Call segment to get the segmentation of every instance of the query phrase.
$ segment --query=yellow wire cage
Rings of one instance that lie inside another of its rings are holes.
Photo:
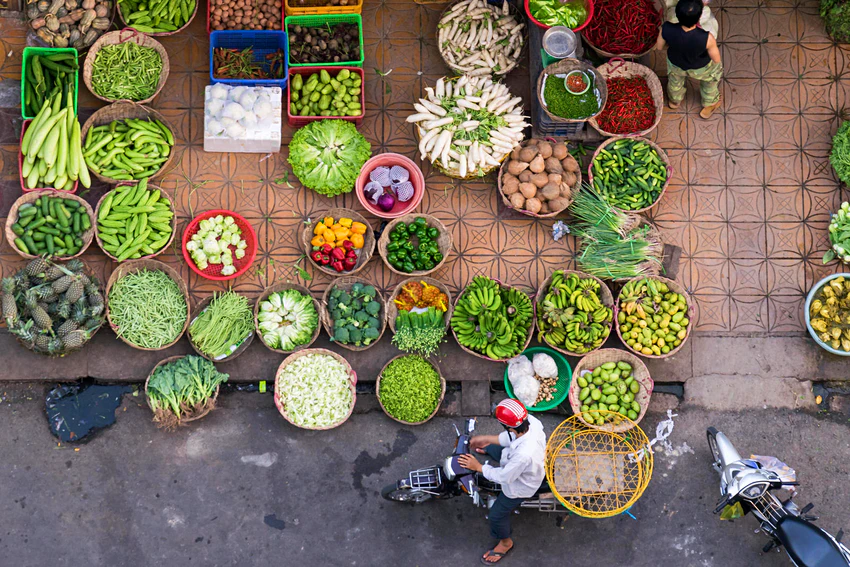
[[[580,516],[592,518],[605,518],[615,516],[629,509],[642,495],[649,483],[653,469],[653,454],[646,434],[634,422],[628,431],[614,432],[614,424],[630,420],[617,413],[598,411],[602,417],[611,420],[610,424],[592,428],[582,422],[579,415],[572,416],[559,425],[549,438],[546,450],[546,477],[554,495],[567,509]]]

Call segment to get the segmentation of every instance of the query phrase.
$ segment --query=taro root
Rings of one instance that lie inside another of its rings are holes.
[[[509,173],[515,176],[519,175],[529,167],[529,163],[522,161],[511,160],[508,164],[508,173]]]
[[[538,150],[541,156],[545,159],[549,158],[552,155],[553,151],[552,145],[547,141],[542,141],[537,144]]]
[[[559,160],[563,160],[569,153],[566,144],[559,142],[553,146],[553,150],[552,155]]]
[[[538,155],[529,163],[529,169],[534,173],[540,173],[544,171],[545,167],[545,161],[542,156]]]
[[[577,176],[572,172],[565,172],[563,175],[563,182],[570,187],[572,187],[576,184],[577,180]]]
[[[545,168],[547,172],[554,173],[560,173],[564,170],[558,159],[553,157],[550,157],[545,159]]]
[[[526,170],[521,173],[518,177],[519,181],[522,183],[526,183],[531,182],[532,176],[532,172],[526,169]]]
[[[559,185],[552,183],[547,183],[540,191],[541,196],[547,200],[552,200],[557,198],[560,196],[560,192]]]
[[[524,208],[525,203],[525,199],[521,193],[517,192],[510,195],[510,200],[512,207],[517,208],[515,209],[520,209]]]
[[[565,209],[570,205],[570,201],[566,198],[559,197],[548,202],[550,212],[559,212]]]
[[[538,188],[545,186],[549,182],[547,173],[540,172],[542,173],[535,173],[532,177],[530,182]]]
[[[514,194],[519,191],[519,185],[518,181],[514,181],[513,183],[505,185],[504,183],[502,186],[502,191],[506,196],[510,196]]]
[[[540,200],[536,198],[531,198],[526,200],[525,205],[525,209],[533,213],[537,214],[541,211],[542,204]]]
[[[549,173],[547,177],[548,181],[548,182],[552,183],[559,184],[563,181],[563,177],[561,174],[555,173]]]
[[[541,201],[541,205],[539,210],[538,210],[537,214],[548,214],[550,211],[550,209],[547,201]]]
[[[526,147],[521,149],[519,156],[520,161],[524,162],[529,163],[538,155],[538,150],[534,147]]]
[[[579,171],[579,167],[577,162],[572,155],[569,155],[562,160],[561,159],[561,164],[564,170],[575,173]]]
[[[519,190],[526,199],[529,199],[535,196],[537,192],[537,187],[531,183],[521,183],[519,186]]]

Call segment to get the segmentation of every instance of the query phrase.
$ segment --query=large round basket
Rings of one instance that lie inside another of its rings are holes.
[[[571,28],[573,32],[578,32],[585,28],[592,20],[594,12],[594,4],[593,0],[586,0],[587,14],[585,21],[575,28]],[[529,2],[529,0],[524,0],[525,14],[532,23],[542,30],[549,30],[552,26],[544,24],[536,19],[532,14]]]
[[[683,286],[672,280],[659,276],[651,276],[651,279],[665,283],[671,291],[675,292],[684,296],[687,303],[687,316],[690,321],[693,322],[695,310],[694,305],[695,300]],[[653,359],[662,359],[671,357],[676,353],[681,350],[692,334],[691,323],[687,328],[687,333],[685,337],[678,346],[670,350],[668,353],[659,355],[648,355],[643,353],[639,353],[627,344],[622,335],[619,324],[615,324],[617,335],[628,350],[641,357]],[[617,320],[620,309],[622,290],[617,298],[617,303],[614,314],[615,322]],[[639,277],[626,281],[641,281],[644,277]]]
[[[820,338],[819,334],[812,326],[812,320],[813,316],[811,307],[816,297],[818,292],[832,280],[841,277],[850,280],[850,273],[844,272],[829,275],[823,278],[813,285],[807,295],[804,307],[804,316],[806,327],[809,333],[814,340],[820,347],[833,354],[846,357],[850,355],[850,351],[847,351],[835,348],[825,342]]]
[[[588,423],[584,418],[581,410],[582,404],[579,398],[581,389],[576,378],[572,382],[568,397],[573,412],[583,424],[591,428],[615,432],[626,432],[642,420],[648,408],[654,384],[649,372],[642,360],[630,352],[618,349],[602,349],[591,353],[581,359],[574,371],[574,377],[578,378],[586,371],[591,371],[597,367],[608,362],[626,362],[632,366],[632,375],[641,388],[635,396],[635,400],[641,405],[641,411],[636,420],[632,421],[619,413],[609,422],[602,426]]]
[[[401,281],[395,288],[386,303],[387,311],[387,322],[392,332],[396,333],[396,328],[395,324],[399,311],[398,307],[395,301],[404,286],[409,283],[414,282],[423,282],[436,287],[445,294],[448,300],[447,309],[444,315],[446,329],[448,329],[453,311],[452,296],[447,286],[438,280],[428,277],[412,277]]]
[[[384,229],[378,242],[378,251],[385,265],[394,273],[404,276],[423,276],[434,272],[440,269],[445,263],[452,250],[453,242],[451,232],[437,217],[422,213],[424,214],[408,214],[390,221]],[[436,242],[443,257],[443,259],[430,270],[413,271],[408,273],[398,270],[390,264],[387,258],[389,253],[387,249],[391,241],[390,234],[396,226],[400,223],[410,224],[416,217],[424,217],[429,227],[435,227],[439,230],[440,234]]]
[[[210,413],[215,407],[216,401],[220,390],[220,386],[216,386],[213,396],[208,399],[204,407],[199,411],[193,414],[189,417],[181,417],[177,425],[184,425],[190,422],[200,419]],[[145,382],[145,387],[146,401],[151,411],[154,411],[148,394],[149,390],[148,388],[150,380],[155,372],[159,367],[179,360],[185,357],[185,355],[179,355],[166,358],[158,363],[150,372]]]
[[[175,344],[182,337],[189,325],[191,312],[191,302],[186,283],[177,271],[171,267],[159,261],[151,259],[137,259],[120,264],[110,275],[106,288],[106,315],[111,328],[123,342],[136,349],[146,351],[158,351],[166,349]],[[108,296],[112,288],[119,279],[131,273],[137,272],[143,269],[154,271],[162,271],[176,283],[182,294],[186,303],[186,320],[181,331],[173,341],[158,348],[147,348],[136,345],[125,339],[120,332],[120,328],[112,321],[109,306]]]
[[[133,118],[145,120],[150,119],[156,119],[163,123],[174,135],[176,131],[172,124],[159,112],[151,108],[129,101],[119,101],[102,108],[93,113],[83,125],[81,131],[81,139],[84,146],[89,129],[96,126],[105,125],[117,120],[122,120]],[[176,148],[172,147],[167,160],[163,162],[159,169],[151,178],[155,178],[165,173],[174,158]],[[113,185],[127,182],[110,178],[93,171],[89,168],[93,175],[102,182]]]
[[[432,366],[439,376],[441,384],[441,392],[440,397],[433,411],[428,417],[421,421],[415,422],[408,422],[397,418],[388,411],[381,400],[380,391],[381,381],[383,374],[391,363],[396,360],[408,356],[417,356],[413,355],[402,354],[395,357],[388,361],[381,370],[377,378],[375,388],[376,392],[376,396],[382,409],[386,415],[395,421],[407,425],[421,425],[431,420],[437,413],[444,399],[446,390],[446,381],[442,374],[438,365],[430,359],[424,359]]]
[[[593,184],[593,177],[592,166],[594,162],[604,148],[620,140],[627,139],[645,142],[654,149],[661,161],[665,164],[667,171],[667,177],[655,201],[650,205],[641,209],[631,210],[627,210],[624,212],[635,213],[640,213],[648,211],[658,204],[661,200],[669,185],[672,175],[672,169],[669,158],[664,150],[660,148],[657,144],[645,138],[626,136],[616,136],[608,139],[598,146],[593,155],[588,170],[588,183]]]
[[[604,136],[645,136],[656,128],[661,121],[664,102],[663,88],[658,77],[649,67],[630,61],[619,59],[609,61],[601,65],[597,69],[600,75],[607,80],[618,78],[627,79],[637,77],[641,77],[645,80],[650,91],[655,109],[655,120],[649,128],[637,132],[619,133],[608,132],[601,128],[597,121],[598,115],[587,120],[591,126]]]
[[[588,46],[602,58],[606,59],[619,58],[632,60],[633,59],[640,59],[654,50],[655,47],[654,42],[651,47],[645,51],[639,54],[621,53],[616,53],[618,54],[608,52],[598,47],[589,39],[586,34],[582,34],[582,38],[587,46]]]
[[[346,359],[340,355],[327,349],[317,348],[305,349],[289,355],[279,366],[275,378],[274,402],[277,408],[284,419],[295,427],[312,430],[327,430],[335,428],[343,424],[352,414],[356,401],[356,390],[357,376]],[[278,379],[283,369],[288,365],[301,357],[315,354],[326,355],[335,359],[341,363],[347,368],[350,377],[351,403],[348,412],[344,418],[337,423],[323,427],[308,427],[295,423],[289,416],[286,409],[286,403],[281,397],[278,386]]]
[[[560,123],[583,123],[602,112],[607,101],[607,86],[605,78],[592,66],[578,59],[568,58],[553,63],[544,68],[538,77],[536,87],[536,94],[540,107],[553,122]],[[561,117],[553,114],[549,111],[543,97],[545,82],[548,75],[563,75],[576,70],[583,71],[592,76],[598,95],[599,108],[592,116],[578,119]]]
[[[298,284],[290,283],[281,283],[266,288],[254,304],[254,321],[255,331],[263,344],[272,351],[283,354],[289,354],[309,348],[315,341],[319,335],[322,324],[324,312],[321,302],[317,300],[307,288]],[[290,350],[283,350],[270,347],[265,341],[259,328],[259,324],[258,317],[261,303],[267,300],[271,294],[286,291],[292,289],[296,290],[302,294],[311,298],[318,317],[317,324],[309,342],[298,346]]]
[[[161,91],[165,85],[169,74],[170,68],[169,58],[166,50],[160,43],[147,35],[141,33],[132,28],[128,28],[121,30],[109,32],[100,37],[91,47],[84,62],[83,71],[83,79],[87,88],[96,98],[111,103],[119,99],[104,98],[93,89],[92,81],[93,64],[99,52],[104,46],[117,45],[127,42],[131,42],[143,47],[154,49],[162,60],[162,67],[155,91],[152,95],[146,98],[134,101],[139,104],[144,104],[153,100]]]
[[[328,306],[328,302],[331,292],[335,287],[348,292],[356,282],[365,285],[372,285],[377,291],[376,301],[380,301],[381,310],[377,318],[381,325],[379,336],[368,345],[364,346],[359,346],[337,342],[334,342],[341,347],[353,351],[363,351],[372,347],[378,343],[382,337],[387,327],[387,305],[378,287],[373,283],[365,279],[356,276],[352,277],[342,277],[332,282],[326,289],[322,297],[322,309],[321,313],[323,326],[329,337],[333,337],[334,327],[334,322],[331,316]]]
[[[190,323],[186,334],[193,349],[197,354],[210,361],[216,363],[223,363],[233,360],[243,353],[249,347],[253,340],[256,331],[252,330],[236,347],[230,354],[217,358],[213,358],[201,351],[192,339],[191,332],[191,325],[203,312],[211,303],[214,296],[211,295],[201,300],[193,310],[190,319]]]
[[[168,201],[170,209],[173,214],[170,224],[171,228],[171,235],[166,244],[152,254],[143,256],[137,259],[148,259],[156,257],[169,248],[174,238],[176,231],[177,214],[175,210],[174,201],[169,194],[164,188],[151,184],[147,184],[150,191],[160,190],[160,196]],[[106,249],[98,231],[95,229],[94,234],[96,241],[102,252],[116,263],[119,259]],[[99,199],[95,209],[95,217],[99,216],[102,204],[107,196],[115,191],[115,188],[111,191],[106,193]]]
[[[615,306],[613,294],[605,283],[600,279],[584,272],[572,270],[561,270],[566,278],[572,273],[583,279],[590,278],[597,282],[600,286],[599,298],[604,306],[609,308],[615,312]],[[560,353],[570,356],[579,357],[584,356],[601,348],[607,340],[607,336],[598,346],[586,353],[577,353],[551,343],[547,335],[543,334],[543,340],[547,345]],[[554,275],[553,271],[542,283],[534,299],[535,303],[536,311],[539,315],[540,311],[539,303],[546,295],[551,284]],[[614,318],[611,322],[606,323],[609,331],[609,337]]]
[[[91,223],[91,228],[83,232],[81,236],[83,244],[79,251],[75,255],[58,257],[54,259],[62,261],[81,256],[89,247],[95,234],[96,216],[89,203],[80,197],[72,194],[50,190],[26,192],[14,202],[8,213],[5,226],[5,236],[8,243],[20,257],[28,259],[36,258],[36,255],[23,252],[13,243],[18,236],[11,228],[18,221],[18,212],[21,206],[27,203],[33,203],[42,196],[59,198],[74,201],[81,204],[88,215]]]
[[[163,32],[156,32],[145,34],[154,37],[162,37],[174,35],[179,33],[186,29],[192,22],[197,14],[199,2],[196,1],[194,10],[186,22],[183,26],[173,31]],[[117,6],[117,14],[122,24],[126,27],[132,27],[133,23],[128,23],[123,14],[121,9],[120,2],[116,2]]]
[[[562,403],[567,398],[572,378],[572,370],[568,362],[562,355],[548,347],[540,346],[536,346],[528,348],[521,354],[533,362],[534,354],[542,353],[551,356],[555,362],[558,370],[558,379],[555,385],[555,390],[553,394],[553,399],[548,401],[543,400],[526,409],[533,412],[546,411],[554,409]],[[508,368],[506,366],[504,377],[504,381],[506,392],[510,398],[516,399],[509,376]]]
[[[353,210],[344,208],[332,208],[316,216],[316,222],[327,217],[333,217],[336,222],[341,218],[348,218],[366,225],[367,229],[364,235],[364,245],[358,252],[358,260],[353,270],[349,271],[338,272],[329,265],[324,266],[312,259],[311,254],[313,250],[311,243],[314,233],[315,223],[305,224],[301,237],[304,251],[311,264],[320,271],[333,277],[341,277],[353,275],[363,270],[373,255],[376,242],[373,227],[361,214]]]
[[[579,164],[578,171],[574,173],[576,180],[575,184],[571,187],[572,193],[567,205],[555,211],[551,211],[547,213],[536,213],[520,208],[515,208],[508,197],[504,192],[502,187],[502,179],[507,170],[510,159],[506,159],[501,165],[497,178],[497,185],[502,202],[507,208],[515,210],[524,215],[537,218],[552,218],[564,212],[572,202],[577,192],[581,190],[582,182],[581,165]],[[527,147],[532,140],[527,140],[522,143],[521,147]]]

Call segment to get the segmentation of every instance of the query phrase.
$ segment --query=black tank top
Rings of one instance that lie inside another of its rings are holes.
[[[707,48],[709,32],[697,27],[690,31],[685,31],[680,24],[665,22],[662,27],[662,36],[668,45],[667,58],[675,65],[684,70],[700,69],[708,65],[711,61]]]

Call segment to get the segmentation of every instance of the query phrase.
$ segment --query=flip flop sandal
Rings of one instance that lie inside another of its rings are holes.
[[[484,556],[480,557],[481,563],[485,565],[495,565],[499,563],[503,559],[513,550],[515,546],[503,553],[494,551],[494,549],[488,550],[487,555],[489,557],[493,556],[498,557],[497,561],[488,561]]]

